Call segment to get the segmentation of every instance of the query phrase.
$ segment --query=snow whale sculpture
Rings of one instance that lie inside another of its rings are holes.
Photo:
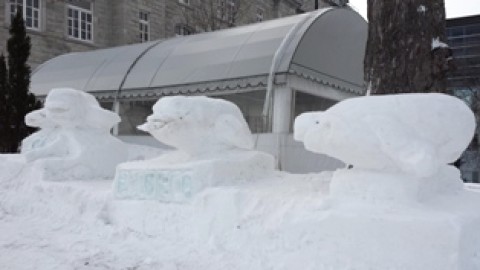
[[[294,131],[295,139],[304,142],[305,147],[311,151],[327,154],[354,166],[350,169],[340,169],[334,172],[330,183],[328,196],[329,214],[316,225],[322,233],[318,241],[335,248],[336,258],[348,258],[350,265],[360,266],[357,269],[386,269],[396,265],[401,269],[479,269],[478,255],[469,250],[480,250],[480,237],[472,237],[480,224],[480,214],[472,206],[480,201],[480,196],[465,189],[458,170],[448,164],[458,159],[473,137],[475,126],[475,120],[473,114],[466,104],[458,98],[441,94],[403,94],[399,95],[375,96],[352,98],[338,103],[324,112],[312,112],[296,117]],[[339,269],[335,261],[329,263],[324,261],[326,268]],[[436,248],[430,254],[425,252],[433,242]],[[361,252],[357,247],[361,245]]]
[[[232,103],[224,100],[208,98],[203,96],[197,97],[174,96],[160,99],[153,107],[153,114],[147,118],[147,122],[137,128],[149,133],[158,140],[166,144],[189,154],[191,158],[200,158],[234,149],[252,150],[254,146],[252,135],[238,107]]]
[[[426,196],[463,191],[463,183],[460,177],[460,173],[455,167],[447,165],[458,159],[472,139],[475,128],[475,119],[473,113],[464,102],[457,98],[442,94],[405,94],[401,95],[359,97],[346,100],[336,104],[324,112],[314,112],[302,114],[296,118],[294,128],[294,139],[302,141],[308,150],[329,155],[353,166],[353,170],[336,170],[330,186],[331,196],[339,198],[348,198],[357,197],[362,200],[366,199],[376,201],[386,200],[408,202],[420,200]],[[378,192],[370,192],[373,187]],[[364,181],[353,180],[359,178]]]
[[[44,174],[44,179],[57,181],[72,179],[81,180],[113,177],[116,165],[127,160],[128,154],[125,144],[111,135],[109,130],[120,121],[118,114],[102,109],[99,104],[93,96],[82,91],[68,88],[59,88],[51,90],[46,98],[44,108],[28,113],[25,118],[26,125],[41,129],[22,141],[21,153],[27,162],[40,166]]]
[[[308,150],[329,155],[357,168],[382,171],[397,172],[414,175],[418,177],[428,177],[437,173],[440,168],[457,160],[470,142],[473,136],[475,128],[475,119],[473,114],[464,102],[457,98],[441,94],[406,94],[391,96],[374,96],[353,98],[340,102],[324,112],[305,113],[296,118],[294,130],[294,136],[297,141],[302,141]]]
[[[221,185],[229,185],[251,180],[263,173],[274,170],[274,158],[270,155],[253,150],[254,146],[252,135],[242,114],[237,106],[228,101],[200,96],[190,97],[180,96],[162,97],[153,107],[153,114],[147,118],[147,122],[137,128],[149,133],[159,141],[177,149],[155,159],[143,161],[124,163],[118,166],[115,181],[115,193],[117,198],[124,199],[154,199],[166,201],[183,201],[188,199],[205,187]]]

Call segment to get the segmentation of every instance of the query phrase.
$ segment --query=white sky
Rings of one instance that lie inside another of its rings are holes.
[[[467,16],[472,15],[480,15],[480,0],[445,0],[446,12],[447,18],[451,18]],[[367,8],[367,0],[350,0],[350,5],[357,9],[359,13],[366,18]],[[385,1],[391,1],[387,0]]]

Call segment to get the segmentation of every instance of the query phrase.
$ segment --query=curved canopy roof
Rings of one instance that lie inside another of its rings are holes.
[[[363,59],[367,34],[367,24],[363,18],[353,10],[329,8],[313,12],[224,30],[145,43],[86,52],[65,54],[47,61],[36,70],[32,77],[31,90],[35,95],[44,96],[51,89],[57,87],[71,87],[93,93],[125,91],[160,90],[180,88],[188,92],[208,91],[214,89],[237,89],[239,85],[265,85],[276,53],[275,74],[292,74],[341,89],[356,92],[363,92]]]

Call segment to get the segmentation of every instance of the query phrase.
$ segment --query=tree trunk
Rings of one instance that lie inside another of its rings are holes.
[[[446,45],[444,0],[368,0],[368,11],[369,29],[367,46],[364,64],[365,70],[365,80],[372,94],[381,94],[419,92],[446,92],[446,74],[450,67],[451,51]]]

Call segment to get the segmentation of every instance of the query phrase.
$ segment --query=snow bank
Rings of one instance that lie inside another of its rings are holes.
[[[204,97],[194,97],[175,96],[161,98],[153,107],[153,114],[148,117],[146,123],[138,127],[151,134],[160,142],[178,149],[154,159],[120,164],[117,169],[114,186],[116,199],[152,199],[170,202],[174,201],[179,202],[190,200],[194,195],[207,187],[236,184],[252,181],[274,170],[274,158],[267,154],[253,150],[253,137],[241,112],[237,106],[230,102],[223,100]]]

